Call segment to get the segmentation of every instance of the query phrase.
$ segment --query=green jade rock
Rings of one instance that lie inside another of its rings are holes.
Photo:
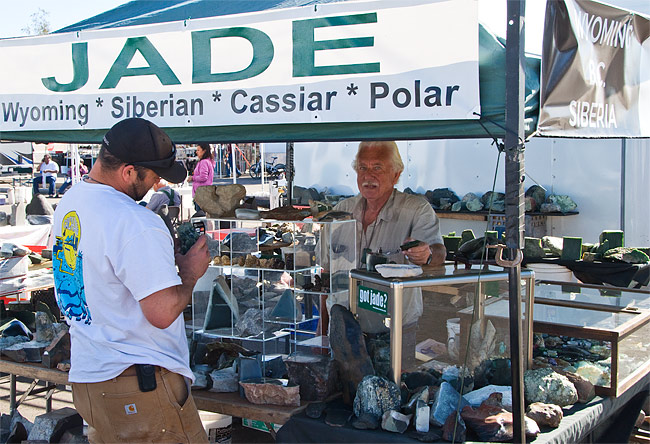
[[[645,264],[650,261],[649,257],[644,253],[634,248],[624,247],[619,247],[608,250],[604,253],[602,259],[607,261],[622,262],[632,264]]]
[[[460,245],[462,240],[462,237],[458,236],[454,236],[448,235],[450,236],[443,236],[443,242],[448,253],[452,253],[456,251]]]
[[[475,235],[471,229],[463,230],[461,234],[461,240],[460,245],[462,245],[467,242],[471,240],[475,239]]]
[[[563,237],[563,247],[561,257],[562,260],[580,260],[582,256],[582,238],[578,237]]]
[[[554,256],[559,257],[562,255],[563,243],[563,239],[558,237],[550,236],[544,236],[542,239],[542,244],[544,248],[549,249],[551,254]]]
[[[600,233],[599,241],[602,245],[607,239],[609,242],[609,247],[611,248],[624,247],[624,232],[621,230],[606,230]]]
[[[537,259],[545,257],[545,252],[541,242],[541,238],[528,237],[524,237],[524,249],[523,253],[525,259]]]

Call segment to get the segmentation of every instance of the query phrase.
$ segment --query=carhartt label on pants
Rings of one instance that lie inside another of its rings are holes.
[[[134,404],[129,404],[124,406],[126,414],[128,415],[137,414],[137,409],[135,404],[133,403]]]

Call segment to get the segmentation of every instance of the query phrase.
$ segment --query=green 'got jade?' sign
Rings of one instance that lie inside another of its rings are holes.
[[[388,300],[388,293],[374,289],[366,287],[360,285],[358,288],[358,292],[357,297],[358,307],[371,311],[385,315],[388,314],[387,304]]]

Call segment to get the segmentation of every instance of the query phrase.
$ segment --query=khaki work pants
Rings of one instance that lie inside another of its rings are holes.
[[[145,392],[140,391],[134,366],[131,366],[117,377],[107,381],[96,383],[72,383],[74,406],[89,425],[88,436],[90,443],[141,442],[207,443],[208,439],[199,416],[196,406],[189,390],[189,384],[183,376],[158,367],[156,369],[157,388],[153,391]]]

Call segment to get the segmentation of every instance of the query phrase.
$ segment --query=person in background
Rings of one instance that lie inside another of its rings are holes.
[[[352,165],[357,174],[357,183],[360,194],[342,201],[333,208],[337,210],[351,213],[356,222],[356,246],[357,268],[365,267],[366,253],[381,251],[388,256],[388,261],[402,264],[406,263],[437,266],[444,264],[446,252],[440,232],[438,219],[433,209],[427,200],[420,196],[403,193],[394,189],[404,168],[396,143],[392,141],[361,142],[356,156]],[[423,310],[422,295],[420,289],[404,289],[403,308],[403,321],[404,329],[410,329],[414,332]],[[358,318],[364,332],[371,333],[379,333],[387,330],[383,323],[383,316],[362,309],[363,315]],[[349,230],[340,230],[333,240],[335,249],[354,244],[354,234]],[[328,312],[335,303],[348,306],[347,293],[340,297],[328,297],[327,304]],[[417,245],[403,251],[400,246],[414,240],[420,241]]]
[[[169,186],[167,181],[161,178],[158,182],[153,185],[154,193],[146,207],[156,213],[163,205],[174,206],[180,206],[180,200],[181,202],[180,194],[175,191]]]
[[[45,154],[38,168],[40,175],[33,179],[33,195],[39,194],[39,186],[45,182],[49,185],[49,197],[55,197],[55,186],[57,175],[59,168],[58,164],[52,160],[49,154]]]
[[[197,188],[200,186],[212,185],[213,183],[215,165],[214,156],[210,144],[204,143],[198,145],[196,150],[199,161],[195,167],[193,174],[188,177],[188,181],[193,183],[192,188],[192,197],[194,198]],[[195,203],[195,211],[200,211],[200,207]]]
[[[70,326],[71,350],[71,366],[68,378],[72,385],[74,406],[89,425],[88,438],[91,443],[147,442],[207,443],[208,439],[190,390],[190,382],[194,377],[189,365],[189,354],[183,312],[191,300],[193,287],[207,269],[210,259],[205,236],[201,236],[186,254],[175,253],[173,239],[161,218],[137,203],[161,177],[173,183],[183,183],[187,173],[184,166],[175,160],[176,148],[166,133],[146,119],[130,118],[117,123],[105,134],[98,158],[89,175],[64,194],[55,211],[52,232],[54,241],[52,262],[57,303]]]
[[[235,155],[236,145],[232,144],[228,144],[226,148],[225,154],[226,176],[229,177],[233,176],[232,171],[232,162]],[[237,163],[235,163],[235,169],[237,177],[241,176],[241,172],[239,170]]]
[[[55,197],[60,197],[72,183],[72,171],[73,171],[72,167],[67,170],[66,178],[64,182],[60,187]],[[82,161],[77,168],[79,173],[79,176],[82,177],[88,173],[88,168]]]

